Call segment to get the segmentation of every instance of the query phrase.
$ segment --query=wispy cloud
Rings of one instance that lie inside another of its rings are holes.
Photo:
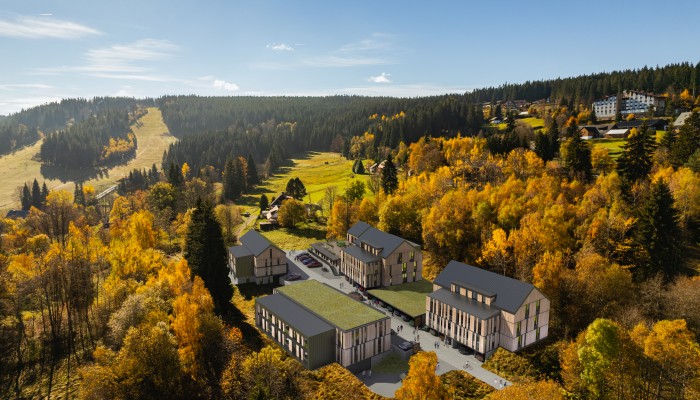
[[[53,88],[54,87],[49,85],[38,83],[30,83],[28,84],[0,84],[0,90],[4,90],[27,89],[42,89],[44,90]]]
[[[294,51],[294,48],[288,45],[283,43],[278,43],[280,44],[269,44],[265,47],[274,51]]]
[[[216,89],[220,90],[231,91],[229,92],[237,91],[240,89],[238,85],[232,82],[224,81],[226,80],[217,79],[212,76],[206,76],[196,79],[201,82],[206,82],[210,86]]]
[[[380,75],[374,76],[369,77],[368,80],[369,82],[378,83],[389,83],[393,82],[389,79],[390,74],[382,72]]]
[[[0,36],[24,38],[49,38],[72,39],[90,35],[98,35],[102,32],[84,25],[68,21],[51,18],[39,18],[28,16],[20,16],[13,19],[8,19],[0,20]]]
[[[142,39],[129,44],[118,44],[103,48],[89,50],[84,54],[85,63],[81,65],[44,68],[35,69],[34,73],[41,75],[56,75],[68,73],[78,73],[98,78],[149,81],[170,81],[168,77],[153,73],[153,69],[144,64],[155,62],[172,58],[179,47],[168,40],[148,39]]]
[[[325,55],[319,56],[304,60],[304,64],[316,67],[346,67],[376,65],[382,65],[394,63],[394,58],[396,50],[391,36],[377,33],[368,38],[355,42],[346,44],[331,52]]]

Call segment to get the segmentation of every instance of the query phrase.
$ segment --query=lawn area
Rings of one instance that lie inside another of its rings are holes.
[[[426,294],[433,292],[433,285],[430,281],[424,280],[377,289],[368,290],[369,294],[409,315],[411,317],[415,317],[426,313]]]
[[[518,119],[515,121],[522,121],[522,122],[530,125],[534,129],[540,129],[544,127],[544,119],[532,117],[527,118]],[[507,125],[504,121],[503,123],[497,124],[498,129],[502,130],[506,128]]]
[[[302,223],[296,229],[279,228],[275,230],[261,232],[262,235],[266,237],[277,246],[285,250],[299,250],[309,248],[311,244],[321,241],[325,241],[326,230],[326,226],[315,222],[309,223]]]
[[[343,193],[350,182],[354,179],[359,179],[366,183],[369,179],[369,175],[355,175],[352,171],[353,161],[343,158],[339,153],[323,152],[308,152],[296,156],[292,158],[289,165],[281,168],[279,172],[257,187],[253,194],[244,196],[242,203],[249,206],[256,207],[260,197],[263,192],[271,199],[285,190],[287,183],[290,179],[298,177],[306,187],[307,195],[303,201],[318,204],[323,198],[327,187],[336,186],[339,194]],[[373,195],[368,189],[365,196]]]
[[[390,374],[399,374],[403,372],[407,372],[409,368],[408,362],[400,358],[396,354],[392,353],[392,354],[382,359],[379,363],[372,367],[372,369],[375,373]]]
[[[347,330],[383,319],[385,315],[337,290],[315,280],[309,280],[302,282],[277,288],[277,290],[291,298],[301,305],[327,321],[343,330]]]
[[[589,142],[594,146],[599,146],[607,149],[610,155],[615,160],[622,152],[621,146],[626,143],[626,139],[593,139]]]

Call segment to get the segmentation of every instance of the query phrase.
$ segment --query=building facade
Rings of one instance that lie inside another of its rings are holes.
[[[313,280],[276,288],[274,294],[256,299],[255,309],[256,315],[256,326],[310,370],[335,362],[355,372],[371,368],[373,357],[391,349],[391,321],[389,317],[329,286]]]
[[[517,351],[548,336],[550,301],[533,285],[452,260],[434,281],[434,291],[426,297],[426,322],[428,326],[448,338],[454,346],[463,345],[486,357],[490,356],[499,346],[511,351]]]
[[[618,100],[618,96],[607,96],[600,100],[594,102],[592,106],[598,119],[614,119],[619,109],[622,116],[625,117],[630,114],[645,114],[653,110],[655,115],[664,109],[666,97],[638,91],[624,91]]]
[[[283,275],[287,273],[287,262],[286,253],[271,242],[255,230],[250,230],[239,239],[242,244],[236,246],[230,247],[228,252],[229,258],[229,267],[231,275],[236,283],[244,283],[253,282],[257,284],[263,284],[272,283],[276,277]]]
[[[370,288],[395,285],[422,280],[422,253],[419,245],[377,229],[364,222],[360,221],[347,231],[347,246],[341,249],[340,272],[346,276],[350,281],[364,288]]]

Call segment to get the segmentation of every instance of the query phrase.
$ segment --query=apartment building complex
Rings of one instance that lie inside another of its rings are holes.
[[[419,245],[377,229],[364,222],[360,221],[351,227],[347,233],[347,246],[341,249],[340,271],[353,282],[364,288],[370,288],[395,285],[422,280],[422,253]]]
[[[598,119],[614,119],[619,108],[621,115],[625,117],[630,114],[647,114],[652,106],[655,113],[664,109],[666,97],[638,91],[624,91],[618,100],[618,96],[607,96],[600,100],[594,102],[592,106]]]
[[[391,323],[389,317],[329,286],[314,280],[310,280],[277,288],[272,295],[257,298],[255,302],[255,314],[256,326],[309,369],[315,369],[331,363],[336,362],[354,372],[370,368],[373,357],[391,349]]]
[[[434,281],[434,291],[426,297],[426,324],[451,340],[454,346],[461,344],[488,358],[499,346],[511,351],[517,351],[548,336],[550,302],[540,291],[531,284],[514,279],[479,268],[452,260]]]
[[[286,253],[255,230],[249,231],[240,238],[241,245],[230,247],[228,252],[229,260],[229,267],[235,283],[241,283],[254,282],[257,284],[263,284],[272,283],[276,277],[287,273],[287,262]]]

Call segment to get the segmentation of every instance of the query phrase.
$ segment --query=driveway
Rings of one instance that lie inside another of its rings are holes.
[[[366,303],[379,311],[391,317],[392,335],[392,344],[398,344],[404,341],[418,341],[423,351],[433,351],[438,355],[439,368],[435,371],[439,376],[452,370],[460,369],[496,389],[502,389],[504,384],[510,386],[511,382],[481,367],[483,363],[478,361],[473,355],[461,355],[457,349],[443,343],[439,338],[419,329],[415,329],[399,318],[388,312],[383,308]],[[299,273],[303,279],[315,279],[348,294],[355,291],[351,284],[346,281],[342,275],[338,276],[333,275],[326,263],[317,258],[329,271],[324,273],[322,267],[314,268],[309,268],[293,258],[304,250],[292,250],[287,252],[289,271]],[[370,377],[357,374],[358,379],[362,380],[372,391],[386,397],[393,397],[395,391],[402,385],[396,374],[374,374]],[[440,343],[439,347],[435,347],[436,342]]]

